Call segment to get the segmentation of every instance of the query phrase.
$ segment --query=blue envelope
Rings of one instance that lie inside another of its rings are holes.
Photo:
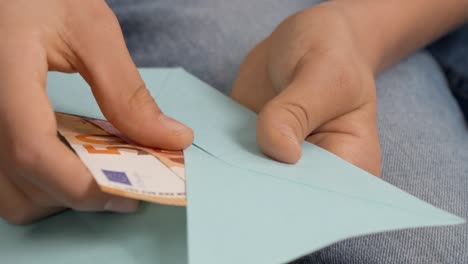
[[[195,143],[185,151],[188,208],[144,204],[136,214],[122,215],[107,213],[80,213],[69,211],[28,226],[12,226],[0,221],[0,257],[2,263],[77,263],[98,263],[110,261],[114,264],[173,263],[207,264],[214,263],[284,263],[344,239],[379,232],[418,227],[461,224],[464,220],[430,205],[377,178],[318,147],[304,142],[302,159],[295,165],[282,164],[271,160],[262,155],[255,142],[255,127],[256,115],[183,70],[176,69],[140,69],[142,76],[164,112],[192,127],[195,133]],[[87,84],[77,75],[49,73],[48,94],[56,111],[98,118],[103,118]]]

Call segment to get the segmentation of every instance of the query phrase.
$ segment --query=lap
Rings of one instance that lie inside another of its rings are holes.
[[[380,77],[377,84],[378,94],[378,122],[383,154],[383,179],[426,201],[460,216],[468,218],[468,132],[461,113],[449,91],[443,75],[428,53],[418,53],[388,71]],[[228,92],[238,67],[249,50],[259,41],[269,34],[279,22],[291,14],[318,1],[278,1],[264,0],[220,1],[196,0],[192,1],[108,0],[119,18],[131,53],[138,66],[164,67],[181,66],[223,92]],[[452,227],[427,228],[379,234],[347,240],[301,259],[296,263],[468,263],[468,225]]]
[[[119,19],[126,39],[127,45],[137,66],[166,67],[182,67],[224,93],[228,93],[239,66],[246,55],[257,43],[270,34],[273,29],[286,17],[319,1],[315,0],[294,0],[290,1],[274,0],[194,0],[184,1],[162,0],[107,0]]]

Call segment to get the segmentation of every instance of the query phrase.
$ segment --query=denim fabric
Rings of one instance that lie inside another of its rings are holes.
[[[442,71],[432,57],[426,52],[418,52],[383,74],[377,82],[379,131],[383,154],[383,179],[426,201],[468,219],[468,131],[461,111],[450,91]],[[260,40],[269,34],[274,27],[287,16],[302,8],[312,5],[314,1],[244,0],[235,1],[195,0],[180,1],[168,0],[107,0],[119,17],[129,49],[138,66],[182,66],[205,81],[224,92],[228,92],[239,65],[249,50]],[[341,242],[298,260],[294,263],[468,263],[468,225],[418,229],[385,233],[356,238]]]
[[[464,112],[466,121],[468,122],[468,23],[466,25],[437,41],[428,47],[429,50],[441,65],[448,79],[451,90],[458,102],[463,112]]]
[[[127,41],[128,48],[138,66],[180,66],[227,94],[236,74],[237,70],[245,55],[254,45],[265,37],[287,16],[315,2],[310,0],[300,0],[288,1],[288,5],[283,1],[259,0],[166,0],[107,0],[118,17]]]

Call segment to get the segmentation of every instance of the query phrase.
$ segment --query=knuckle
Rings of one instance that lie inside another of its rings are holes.
[[[367,86],[364,82],[364,72],[361,66],[353,59],[343,60],[344,56],[334,52],[326,52],[321,60],[323,65],[324,65],[323,70],[324,81],[323,86],[324,92],[330,96],[336,97],[337,100],[342,100],[348,103],[356,104],[352,102],[358,102],[362,101],[363,92]]]
[[[303,133],[307,133],[308,127],[309,127],[311,123],[311,119],[307,109],[302,104],[295,102],[286,102],[283,108],[286,111],[293,117],[300,127]]]
[[[117,17],[108,5],[103,1],[96,1],[92,0],[82,1],[78,1],[68,0],[66,8],[66,14],[64,21],[66,30],[62,32],[66,39],[70,38],[74,41],[80,40],[77,38],[83,35],[79,33],[88,32],[98,32],[102,33],[110,31],[113,32],[117,31],[120,32],[120,26]]]
[[[93,1],[88,1],[88,4],[86,10],[84,10],[87,14],[89,21],[94,22],[92,23],[99,26],[97,27],[102,27],[101,30],[108,29],[120,29],[118,20],[115,14],[105,2],[106,1],[97,1],[91,0]]]
[[[97,23],[97,24],[106,26],[110,27],[114,29],[119,28],[119,23],[117,17],[109,7],[105,6],[97,9],[92,9],[94,10],[90,13],[91,19]]]
[[[144,125],[145,119],[141,117],[145,114],[154,114],[158,115],[162,113],[160,109],[158,108],[154,99],[146,88],[145,84],[141,83],[134,88],[122,91],[119,99],[117,101],[120,107],[110,107],[106,112],[106,116],[109,121],[121,129],[126,131],[132,127],[139,127],[140,125]],[[127,122],[129,118],[133,120],[131,124]]]
[[[128,101],[127,103],[130,111],[138,110],[141,111],[149,108],[150,109],[154,109],[155,103],[154,99],[146,87],[147,86],[143,83],[139,85],[132,91],[128,97]]]
[[[306,107],[300,103],[291,101],[282,102],[278,102],[272,101],[268,106],[271,110],[275,109],[275,111],[279,111],[273,118],[284,116],[288,116],[291,121],[291,118],[295,124],[296,122],[296,127],[300,128],[302,133],[307,133],[307,130],[311,123],[311,117]]]
[[[70,0],[68,0],[64,2],[68,11],[72,12],[72,14],[77,14],[76,11],[78,10],[83,12],[86,13],[87,17],[90,18],[95,18],[97,19],[109,16],[112,12],[113,13],[105,1],[86,0],[78,1]]]
[[[359,65],[349,65],[347,66],[342,63],[341,66],[337,66],[334,77],[331,84],[332,88],[335,89],[335,94],[340,97],[347,101],[351,108],[355,108],[360,107],[363,103],[373,99],[376,95],[374,81],[372,77],[368,76],[360,69]]]

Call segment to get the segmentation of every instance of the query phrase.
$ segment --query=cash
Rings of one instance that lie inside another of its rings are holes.
[[[60,113],[56,113],[59,137],[78,155],[94,177],[101,190],[107,193],[150,202],[171,205],[182,206],[186,204],[184,157],[182,151],[169,151],[141,146],[128,139],[107,121],[88,118]]]

